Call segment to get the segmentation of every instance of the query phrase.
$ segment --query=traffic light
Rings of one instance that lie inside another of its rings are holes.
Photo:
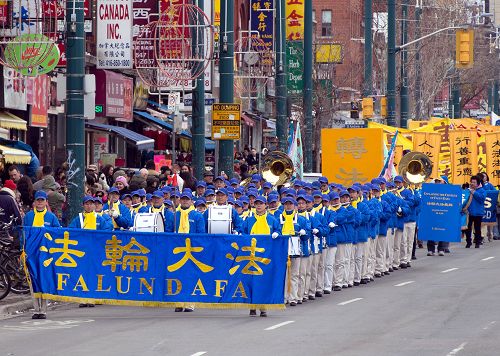
[[[362,108],[363,118],[365,119],[374,117],[373,116],[373,106],[374,106],[373,102],[373,98],[369,97],[367,97],[362,99]]]
[[[466,68],[472,68],[474,61],[474,30],[470,29],[460,29],[456,31],[456,46],[455,67],[459,69]]]
[[[386,116],[387,118],[387,99],[386,97],[382,97],[380,101],[380,115],[385,118]]]

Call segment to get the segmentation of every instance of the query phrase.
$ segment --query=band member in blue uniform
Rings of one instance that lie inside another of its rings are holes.
[[[158,213],[162,215],[164,222],[165,232],[174,232],[174,214],[168,208],[164,203],[164,191],[158,190],[153,193],[152,198],[152,206],[148,207],[143,207],[138,213]]]
[[[133,225],[133,221],[131,219],[131,215],[129,210],[124,204],[120,202],[120,194],[117,188],[114,187],[109,190],[108,195],[108,202],[104,205],[103,209],[105,213],[109,213],[112,218],[113,224],[115,230],[124,229],[128,229]]]

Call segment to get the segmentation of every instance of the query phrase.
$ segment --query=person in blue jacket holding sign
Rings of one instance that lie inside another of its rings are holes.
[[[472,244],[472,238],[471,240],[472,231],[472,227],[474,230],[474,240],[475,248],[479,248],[482,242],[481,229],[482,218],[484,214],[484,204],[486,197],[486,192],[483,187],[483,181],[481,175],[476,175],[471,177],[470,182],[470,186],[469,190],[472,195],[472,199],[468,209],[469,215],[468,227],[466,231],[466,248],[470,248]]]

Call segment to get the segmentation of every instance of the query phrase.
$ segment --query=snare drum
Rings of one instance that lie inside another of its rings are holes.
[[[232,206],[228,205],[211,205],[208,209],[208,234],[232,234]]]
[[[165,232],[164,224],[164,220],[162,215],[158,213],[138,213],[135,217],[134,222],[133,231],[142,232]]]
[[[297,256],[297,257],[301,255],[301,248],[300,237],[298,236],[290,236],[289,240],[288,251],[288,255],[291,256]]]

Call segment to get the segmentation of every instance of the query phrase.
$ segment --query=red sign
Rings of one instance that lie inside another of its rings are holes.
[[[4,0],[1,0],[0,3],[0,24],[7,25],[10,19],[8,1]]]
[[[47,115],[48,107],[50,82],[50,78],[46,75],[40,75],[31,79],[32,83],[32,101],[30,122],[30,126],[34,127],[38,127],[47,128],[48,124]]]
[[[95,105],[102,105],[103,107],[102,113],[96,113],[96,117],[111,117],[118,121],[131,122],[133,121],[132,109],[133,95],[133,79],[122,75],[118,73],[106,70],[95,70],[92,72],[96,77],[96,94]]]
[[[115,119],[116,121],[129,122],[133,122],[133,78],[123,77],[123,86],[124,90],[123,103],[124,103],[123,108],[123,117],[119,117]]]
[[[62,0],[42,0],[42,10],[44,18],[52,18],[56,17],[59,19],[64,19],[65,15],[65,7],[66,1]],[[84,0],[84,18],[91,18],[90,9],[90,0]]]

